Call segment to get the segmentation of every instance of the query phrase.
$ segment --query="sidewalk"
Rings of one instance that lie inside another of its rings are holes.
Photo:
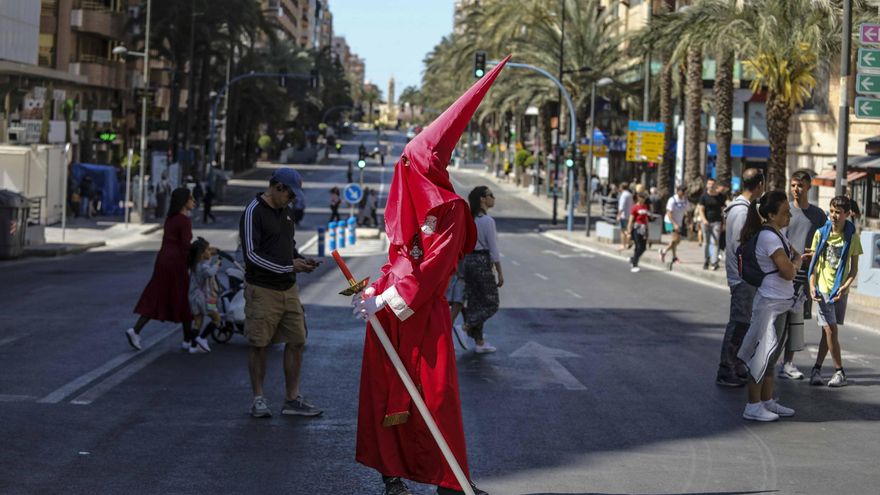
[[[560,197],[559,204],[559,224],[554,226],[549,223],[541,226],[542,230],[541,235],[553,240],[570,246],[588,250],[595,253],[625,261],[632,255],[632,250],[623,250],[620,245],[599,241],[593,228],[589,238],[584,233],[585,213],[575,214],[574,229],[570,232],[565,229],[566,215],[564,201]],[[673,265],[673,274],[694,281],[726,289],[727,283],[723,259],[719,261],[720,267],[716,272],[711,269],[703,270],[703,248],[695,241],[683,240],[677,248],[679,261]],[[452,175],[459,173],[479,176],[491,182],[507,196],[522,199],[547,214],[549,218],[552,213],[552,197],[536,196],[524,188],[495,177],[491,172],[485,172],[483,164],[470,164],[457,168],[449,168]],[[856,287],[850,294],[846,322],[868,328],[874,331],[880,331],[880,298],[859,294]],[[658,250],[669,242],[670,236],[663,234],[661,244],[655,243],[645,252],[640,261],[640,266],[663,271],[669,270],[660,260]],[[594,204],[591,209],[594,225],[599,212],[599,206]],[[669,253],[666,259],[672,259]]]
[[[24,253],[25,257],[54,257],[81,253],[97,247],[111,247],[118,248],[138,241],[144,236],[155,232],[161,229],[163,225],[156,223],[149,223],[143,224],[130,222],[126,228],[122,217],[96,217],[91,219],[77,218],[69,219],[62,239],[62,229],[60,225],[54,225],[45,228],[45,245],[27,246]]]

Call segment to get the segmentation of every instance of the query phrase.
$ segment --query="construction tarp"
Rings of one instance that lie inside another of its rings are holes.
[[[79,163],[72,166],[72,175],[77,185],[81,184],[84,177],[88,176],[92,178],[95,188],[96,193],[100,199],[101,208],[99,213],[107,216],[122,215],[123,211],[121,204],[123,200],[124,190],[121,189],[121,185],[117,175],[119,169],[113,166],[93,164]]]

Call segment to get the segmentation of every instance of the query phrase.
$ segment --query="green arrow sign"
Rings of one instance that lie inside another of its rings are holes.
[[[880,75],[864,74],[858,74],[856,84],[856,92],[860,94],[875,95],[880,95]]]
[[[861,97],[856,97],[854,107],[856,118],[875,119],[880,119],[880,100],[871,98]]]
[[[858,71],[869,70],[880,70],[880,49],[860,48],[858,52]]]

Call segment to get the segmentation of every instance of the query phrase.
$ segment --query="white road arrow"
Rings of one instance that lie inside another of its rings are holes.
[[[870,91],[873,86],[873,81],[869,78],[863,78],[860,84],[863,90]]]
[[[863,65],[868,66],[872,65],[873,64],[875,59],[874,60],[873,53],[871,52],[866,52],[862,57],[862,61]]]
[[[866,115],[870,113],[871,109],[871,103],[868,101],[864,101],[860,107],[861,112]]]
[[[561,349],[549,348],[532,341],[530,341],[517,350],[510,354],[510,357],[519,358],[531,358],[536,359],[549,369],[559,382],[568,390],[587,390],[587,388],[564,367],[557,359],[562,358],[576,358],[581,356]]]

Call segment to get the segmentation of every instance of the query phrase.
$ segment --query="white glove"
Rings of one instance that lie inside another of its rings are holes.
[[[375,292],[374,288],[370,287],[361,293],[354,296],[352,302],[353,309],[352,313],[355,317],[366,321],[373,315],[384,307],[386,303],[382,295],[374,296]]]

